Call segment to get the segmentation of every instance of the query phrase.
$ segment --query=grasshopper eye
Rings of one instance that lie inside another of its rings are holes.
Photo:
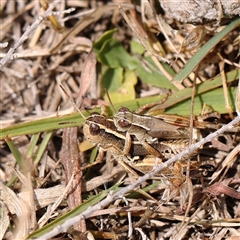
[[[90,134],[94,136],[99,134],[100,132],[100,127],[96,124],[92,123],[91,125],[90,123],[90,130],[89,128]]]
[[[119,127],[124,128],[131,126],[130,125],[129,121],[128,121],[124,119],[120,119],[119,121],[118,119],[118,123]]]

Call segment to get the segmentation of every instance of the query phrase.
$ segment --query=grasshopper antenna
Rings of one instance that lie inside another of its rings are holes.
[[[61,84],[59,85],[62,90],[68,98],[72,104],[73,106],[82,117],[82,118],[86,120],[86,118],[80,110],[78,106],[76,104],[73,99],[67,92]]]
[[[115,114],[116,114],[116,110],[112,102],[109,94],[106,88],[105,87],[105,91],[108,99],[112,107]]]

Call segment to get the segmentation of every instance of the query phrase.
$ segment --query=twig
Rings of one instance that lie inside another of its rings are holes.
[[[49,5],[48,9],[41,15],[40,15],[30,27],[29,25],[27,29],[24,33],[20,38],[14,45],[12,48],[11,47],[5,57],[0,60],[0,69],[2,69],[5,64],[9,61],[15,58],[14,52],[22,45],[25,40],[29,38],[30,34],[32,34],[38,27],[43,20],[49,16],[52,15],[52,11],[55,7],[55,6],[61,2],[61,0],[54,0],[54,2],[53,3]]]
[[[222,128],[202,139],[198,142],[192,145],[187,149],[178,154],[162,164],[154,169],[153,171],[148,173],[141,177],[134,183],[122,189],[116,193],[110,192],[106,198],[94,206],[90,207],[85,211],[81,214],[75,217],[66,220],[63,224],[56,227],[46,234],[45,234],[39,238],[37,238],[38,240],[43,239],[49,239],[55,236],[60,233],[65,231],[74,224],[82,219],[87,219],[92,214],[96,211],[102,209],[108,205],[113,201],[120,198],[121,199],[124,195],[130,191],[136,190],[142,183],[150,178],[153,178],[155,174],[167,167],[178,160],[184,157],[185,155],[190,154],[200,148],[204,144],[210,141],[214,138],[220,135],[234,127],[234,125],[240,122],[240,116],[238,116],[228,124],[224,125]]]

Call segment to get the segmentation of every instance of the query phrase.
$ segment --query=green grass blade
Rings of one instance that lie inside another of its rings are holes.
[[[70,114],[62,116],[51,117],[38,120],[34,120],[34,121],[17,124],[13,126],[2,129],[1,128],[0,135],[0,139],[4,139],[8,136],[10,137],[23,135],[39,133],[39,132],[50,131],[56,129],[61,129],[67,127],[82,126],[82,125],[85,120],[81,117],[79,113],[72,113],[74,114]],[[90,114],[84,111],[83,114],[85,113],[87,118]]]
[[[7,137],[6,140],[6,142],[15,159],[16,159],[17,164],[21,167],[22,167],[23,163],[23,157],[19,150],[18,149],[13,142],[11,138]]]
[[[223,98],[224,94],[222,87],[217,89],[213,90],[202,94],[195,97],[194,104],[194,115],[197,115],[201,113],[204,103],[205,103],[209,105],[213,108],[213,110],[218,112],[221,114],[227,113],[227,110],[224,97]],[[191,104],[191,100],[189,99],[187,100],[182,102],[173,106],[173,107],[166,109],[166,113],[172,114],[176,114],[185,116],[189,116],[191,111],[190,108]],[[228,89],[230,98],[229,100],[232,110],[235,111],[235,98],[237,90],[237,87],[233,87]]]
[[[17,124],[13,126],[1,129],[0,134],[0,140],[9,137],[31,134],[35,134],[40,132],[49,131],[57,129],[61,129],[69,127],[77,127],[77,126],[81,127],[83,124],[85,120],[81,117],[79,113],[74,113],[62,116],[51,117],[24,123]],[[133,110],[138,108],[144,104],[150,102],[159,100],[163,97],[156,97],[146,98],[134,100],[126,103],[129,104],[125,107],[131,107],[129,108]],[[84,111],[82,112],[86,118],[90,115],[91,112],[100,112],[100,109],[94,109],[90,111]],[[118,103],[120,104],[115,104],[116,109],[118,109],[122,107],[122,103]],[[108,113],[113,114],[113,111],[108,108]]]
[[[34,163],[37,164],[38,164],[42,157],[46,149],[48,142],[49,142],[51,137],[52,137],[52,131],[48,132],[47,132],[42,141],[37,151],[36,155],[34,159]]]
[[[30,157],[31,159],[34,153],[35,148],[39,139],[40,134],[34,134],[31,139],[30,144],[26,153],[26,157],[29,159]]]

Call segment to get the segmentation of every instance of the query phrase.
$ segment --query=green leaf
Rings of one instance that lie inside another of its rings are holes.
[[[106,88],[108,91],[108,93],[113,104],[114,103],[121,103],[123,100],[124,98],[124,101],[133,100],[135,99],[135,90],[134,86],[135,86],[137,82],[137,78],[135,72],[133,71],[127,70],[129,71],[125,71],[123,75],[123,81],[121,82],[113,78],[112,79],[107,81],[112,84],[109,86],[114,85],[114,89],[113,87]],[[107,102],[108,101],[108,97],[106,93],[104,94],[104,98]],[[116,68],[115,71],[117,70]]]
[[[107,90],[110,93],[117,91],[121,86],[123,82],[123,68],[117,68],[111,69],[113,68],[107,68],[107,69],[104,73],[101,80],[101,86],[102,88]],[[103,93],[105,91],[104,89]]]
[[[136,71],[141,80],[146,83],[149,84],[159,87],[173,90],[177,90],[177,89],[165,76],[159,69],[155,64],[152,59],[153,58],[147,57],[142,58],[146,61],[141,61],[141,62],[138,66],[137,70]],[[175,74],[174,72],[168,64],[162,63],[162,65],[168,73],[172,76]]]
[[[131,39],[130,46],[131,51],[133,54],[137,54],[141,55],[146,52],[146,50],[142,44],[133,39],[132,41]]]
[[[114,39],[110,39],[106,41],[105,42],[102,47],[97,56],[98,61],[105,65],[109,66],[111,68],[124,68],[132,70],[136,69],[138,65],[138,60],[136,57],[132,57],[123,47],[121,43],[118,40]]]
[[[117,30],[118,29],[114,29],[107,31],[102,35],[101,36],[93,45],[94,51],[98,54],[101,49],[101,48],[106,41],[110,39],[112,39],[112,38],[114,34]]]

